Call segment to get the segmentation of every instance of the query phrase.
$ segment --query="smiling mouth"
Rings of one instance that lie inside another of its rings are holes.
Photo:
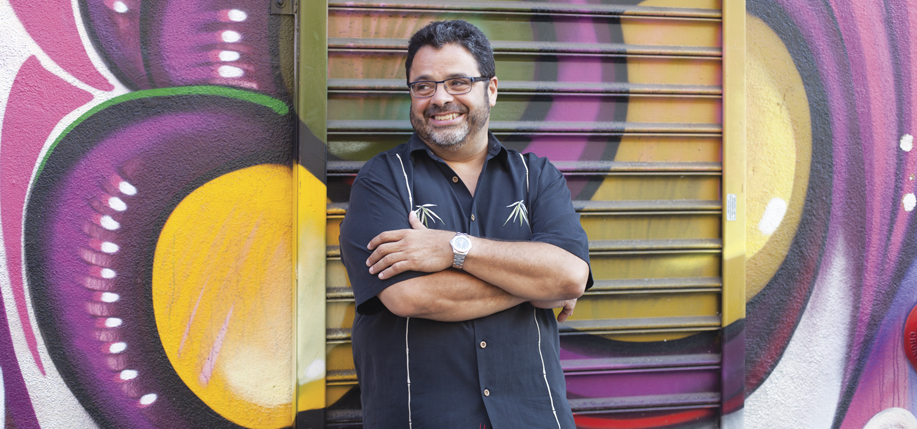
[[[454,119],[462,115],[459,113],[447,113],[449,114],[439,115],[435,115],[434,114],[433,119],[440,121],[445,121]]]

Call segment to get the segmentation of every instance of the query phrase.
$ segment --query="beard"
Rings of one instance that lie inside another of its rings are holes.
[[[445,106],[439,106],[431,105],[423,112],[423,116],[417,115],[412,109],[410,115],[411,123],[415,131],[422,140],[439,148],[455,150],[461,148],[467,141],[469,137],[477,135],[483,128],[486,123],[490,113],[490,105],[485,91],[484,99],[481,107],[470,113],[468,108],[461,104],[450,103]],[[461,123],[446,127],[435,127],[425,121],[427,117],[443,114],[457,113],[465,115],[465,120]]]

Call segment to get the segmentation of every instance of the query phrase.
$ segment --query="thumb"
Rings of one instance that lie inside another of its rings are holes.
[[[423,224],[417,217],[416,213],[412,210],[409,214],[409,221],[412,228],[413,229],[427,229]]]

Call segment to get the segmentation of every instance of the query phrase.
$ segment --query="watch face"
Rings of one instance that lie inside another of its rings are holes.
[[[452,244],[455,250],[459,252],[466,252],[471,248],[471,243],[468,237],[460,235],[453,237]]]

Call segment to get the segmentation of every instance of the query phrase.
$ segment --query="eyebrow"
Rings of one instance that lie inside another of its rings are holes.
[[[461,73],[454,73],[447,76],[446,79],[460,78],[465,77],[471,77],[472,75],[471,74]],[[415,79],[414,82],[419,81],[433,81],[433,79],[428,75],[422,75]]]

